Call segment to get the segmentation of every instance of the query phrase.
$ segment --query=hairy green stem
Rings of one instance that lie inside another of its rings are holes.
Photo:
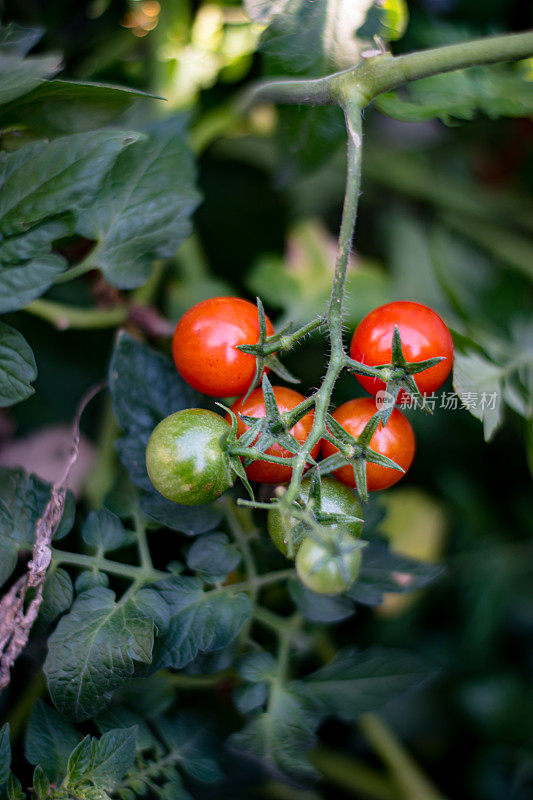
[[[66,564],[89,570],[93,570],[104,571],[110,574],[136,581],[143,578],[145,583],[169,577],[169,573],[154,569],[146,569],[138,566],[123,564],[106,558],[74,553],[52,549],[52,561],[55,565]]]
[[[115,327],[125,322],[128,317],[128,309],[123,305],[110,308],[86,308],[63,304],[44,299],[37,299],[23,309],[25,311],[50,323],[60,330],[65,330],[70,328],[79,329],[94,329]]]
[[[142,515],[139,511],[135,516],[135,526],[139,556],[141,564],[141,569],[145,572],[149,573],[154,569],[150,552],[147,540],[146,529],[146,525]]]
[[[314,422],[310,434],[295,459],[291,481],[286,494],[286,502],[294,502],[298,496],[302,475],[312,449],[320,440],[324,432],[326,417],[335,383],[345,364],[346,354],[344,350],[342,336],[342,307],[347,269],[357,212],[361,173],[361,158],[362,138],[361,111],[357,102],[348,97],[343,100],[348,137],[346,189],[338,245],[335,270],[327,316],[331,352],[329,364],[321,387],[316,394]]]
[[[277,336],[274,337],[275,341],[267,342],[262,348],[263,355],[268,355],[276,352],[280,350],[283,351],[291,349],[296,342],[313,331],[321,327],[324,323],[324,319],[320,317],[312,320],[293,332],[285,334],[278,338]]]
[[[243,591],[252,590],[255,596],[260,588],[270,584],[287,580],[294,576],[294,570],[292,569],[277,570],[263,575],[257,575],[252,578],[232,584],[225,584],[210,591],[213,593]]]
[[[310,80],[278,80],[259,84],[249,90],[243,100],[242,107],[246,109],[255,104],[268,102],[310,105],[333,105],[348,91],[358,96],[361,107],[367,105],[378,95],[415,80],[437,74],[492,63],[527,58],[533,56],[533,31],[489,37],[415,52],[395,57],[387,53],[364,59],[354,67],[323,78]]]
[[[367,60],[361,65],[346,72],[336,80],[340,86],[353,86],[355,80],[359,86],[365,105],[380,94],[392,90],[409,82],[434,75],[475,66],[527,58],[533,55],[533,31],[489,37],[418,51],[396,57],[381,55]]]

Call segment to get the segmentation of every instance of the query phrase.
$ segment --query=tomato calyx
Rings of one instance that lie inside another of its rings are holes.
[[[326,417],[326,433],[324,437],[340,451],[319,462],[319,473],[324,475],[334,471],[343,466],[352,465],[356,487],[362,501],[368,502],[368,494],[366,467],[368,462],[406,472],[403,468],[391,459],[377,452],[370,447],[370,442],[379,425],[384,424],[382,416],[382,409],[371,417],[360,434],[356,437],[351,434],[329,413]]]
[[[423,410],[427,413],[433,413],[424,396],[420,391],[413,376],[426,370],[445,360],[445,356],[435,357],[421,361],[409,362],[404,357],[399,329],[395,324],[392,339],[392,348],[391,360],[388,364],[378,365],[370,368],[373,372],[372,376],[377,377],[386,384],[385,390],[380,393],[380,416],[384,425],[388,420],[395,406],[398,395],[402,389],[417,400]],[[348,357],[347,365],[351,372],[358,374],[370,375],[369,368]]]
[[[261,460],[286,466],[293,466],[296,455],[302,450],[302,444],[292,435],[291,430],[299,420],[309,413],[309,403],[302,404],[302,408],[298,408],[290,412],[280,413],[273,388],[267,376],[263,375],[262,390],[266,414],[262,417],[254,417],[239,413],[239,418],[249,427],[239,438],[237,434],[238,418],[231,409],[226,409],[230,416],[232,425],[232,431],[228,438],[226,446],[228,454],[232,460],[238,459],[241,467],[243,466],[240,459],[244,459],[244,467],[248,466],[254,461]],[[275,442],[294,455],[289,457],[283,456],[273,456],[266,452]],[[312,455],[308,455],[307,460],[309,464],[316,466],[316,462]]]
[[[254,375],[242,402],[247,400],[251,393],[259,384],[266,367],[284,380],[290,383],[300,383],[299,379],[292,375],[277,358],[275,351],[279,349],[283,349],[282,344],[283,338],[288,331],[287,327],[280,332],[271,336],[267,335],[266,317],[263,304],[260,298],[256,298],[258,311],[259,335],[258,341],[254,344],[237,345],[237,349],[244,353],[254,356],[256,361]]]
[[[335,513],[323,511],[321,477],[319,472],[315,471],[310,479],[309,492],[307,498],[301,494],[295,502],[287,502],[285,498],[286,489],[279,487],[276,491],[278,500],[270,505],[270,510],[275,509],[279,512],[281,519],[287,530],[286,542],[287,548],[287,557],[293,559],[299,544],[307,537],[320,542],[330,541],[333,528],[343,529],[343,527],[365,522],[362,518],[345,512]]]
[[[295,413],[282,414],[279,410],[273,388],[267,376],[263,375],[262,390],[266,414],[263,418],[239,414],[240,420],[250,427],[242,435],[238,437],[238,419],[234,411],[220,403],[216,404],[228,413],[231,421],[231,430],[221,445],[228,456],[231,468],[242,480],[253,502],[254,495],[244,469],[255,461],[264,461],[289,467],[294,465],[295,458],[302,446],[290,432],[298,420],[310,412],[307,406]],[[276,456],[266,452],[275,442],[294,455],[288,456]],[[310,454],[306,460],[315,467],[317,463]],[[289,417],[290,421],[285,420],[285,416]]]
[[[324,535],[311,532],[302,543],[296,557],[296,568],[300,580],[313,591],[325,594],[339,594],[349,589],[357,579],[360,570],[361,560],[361,552],[369,543],[364,540],[355,537],[343,528],[335,528],[328,531]]]

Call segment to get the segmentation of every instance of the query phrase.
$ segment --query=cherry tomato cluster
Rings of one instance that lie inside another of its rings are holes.
[[[225,420],[219,415],[203,409],[187,409],[168,416],[155,428],[148,443],[146,457],[148,474],[155,488],[166,497],[181,504],[194,505],[212,501],[230,487],[239,469],[232,468],[228,447],[232,418],[237,420],[237,441],[249,428],[251,421],[267,416],[263,391],[258,387],[245,397],[256,372],[256,357],[237,348],[259,342],[260,331],[258,311],[255,305],[239,298],[219,297],[198,303],[183,316],[176,327],[172,345],[176,367],[187,383],[206,395],[225,398],[238,396]],[[286,519],[276,507],[268,512],[269,535],[281,552],[295,556],[297,572],[304,583],[316,592],[333,593],[344,591],[358,576],[361,558],[361,509],[352,488],[357,488],[351,465],[338,467],[333,476],[321,479],[319,510],[309,500],[311,479],[302,481],[299,503],[302,512]],[[446,325],[433,310],[416,302],[402,301],[386,304],[368,314],[354,332],[349,353],[353,360],[370,367],[384,367],[392,362],[394,328],[400,333],[402,357],[411,364],[439,357],[441,361],[413,375],[419,391],[427,395],[437,390],[449,374],[453,359],[453,343]],[[367,490],[381,490],[395,484],[410,467],[415,453],[414,433],[407,418],[395,407],[384,426],[380,421],[368,443],[372,451],[393,461],[401,470],[366,461]],[[357,374],[358,383],[373,397],[351,399],[334,410],[331,417],[349,434],[357,438],[378,410],[375,397],[387,386],[377,377]],[[259,483],[282,484],[290,481],[293,469],[288,465],[256,459],[244,467],[248,479]],[[288,413],[305,400],[302,395],[291,389],[274,385],[273,392],[279,414]],[[314,413],[311,409],[291,428],[290,437],[303,445],[313,427]],[[311,449],[311,459],[333,456],[339,449],[325,438]],[[264,453],[286,460],[294,454],[276,441]],[[323,521],[332,535],[327,539],[313,534],[309,520]],[[266,318],[267,336],[275,334],[271,322]]]

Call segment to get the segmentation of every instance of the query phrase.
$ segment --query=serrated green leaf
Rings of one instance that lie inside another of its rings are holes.
[[[0,787],[6,783],[8,778],[11,764],[11,749],[9,731],[9,724],[5,723],[0,730]]]
[[[73,596],[73,588],[71,579],[68,573],[62,568],[57,568],[47,574],[43,590],[42,602],[39,611],[39,622],[44,626],[48,625],[52,622],[61,614],[68,610],[72,604]]]
[[[94,741],[91,736],[87,735],[74,749],[68,758],[67,769],[67,775],[68,783],[73,785],[82,780],[90,768],[94,754]]]
[[[493,119],[499,116],[521,117],[530,115],[533,110],[533,95],[531,83],[526,77],[526,71],[520,63],[516,65],[493,65],[436,75],[416,81],[400,92],[387,93],[375,99],[375,103],[382,112],[399,120],[411,122],[439,118],[445,123],[449,123],[454,119],[471,120],[479,113],[483,113]]]
[[[201,405],[199,395],[181,378],[173,365],[159,353],[142,344],[123,331],[117,338],[109,369],[109,386],[113,399],[113,407],[124,436],[117,443],[118,452],[134,483],[148,492],[141,502],[141,508],[146,514],[164,526],[191,535],[213,529],[221,518],[220,512],[212,505],[193,507],[185,507],[167,500],[155,492],[146,470],[146,446],[153,429],[163,418],[176,411]]]
[[[164,637],[158,647],[157,667],[169,666],[175,669],[180,669],[193,660],[197,655],[221,649],[234,640],[249,617],[251,612],[250,598],[242,593],[208,591],[204,593],[202,581],[196,578],[177,576],[153,584],[152,588],[160,594],[170,608],[170,622]]]
[[[301,781],[308,781],[316,778],[316,772],[306,757],[306,752],[316,743],[315,731],[320,719],[320,714],[317,707],[309,697],[305,686],[297,682],[293,682],[285,686],[272,688],[268,704],[268,710],[258,715],[239,732],[230,736],[229,743],[231,747],[260,761],[263,767],[275,777]]]
[[[76,720],[86,719],[104,708],[112,693],[134,675],[135,662],[151,663],[154,632],[154,620],[141,611],[131,597],[123,601],[116,602],[114,593],[103,587],[96,587],[83,593],[78,597],[69,613],[62,618],[49,640],[48,654],[44,667],[51,696],[57,708]]]
[[[198,572],[207,579],[222,579],[238,566],[241,560],[241,556],[235,545],[230,542],[228,536],[222,533],[215,533],[197,538],[190,548],[187,554],[187,566],[193,571]]]
[[[60,69],[61,61],[60,57],[56,55],[44,55],[25,57],[13,52],[6,52],[4,48],[0,48],[0,104],[8,103],[16,98],[29,92],[45,78],[50,77]]]
[[[453,382],[455,390],[459,396],[463,405],[469,412],[483,423],[485,440],[489,440],[500,426],[503,420],[502,378],[506,372],[480,354],[473,351],[465,353],[456,350],[454,357]]]
[[[347,596],[356,602],[366,605],[377,605],[382,603],[384,593],[402,593],[422,588],[437,579],[445,571],[442,566],[419,561],[391,551],[387,542],[378,538],[372,538],[363,552],[361,569],[357,581],[348,591]]]
[[[90,512],[85,521],[82,528],[82,537],[85,543],[91,547],[102,550],[104,552],[109,552],[124,546],[132,541],[132,534],[126,531],[119,518],[111,512],[105,509]]]
[[[32,550],[34,542],[35,525],[43,513],[51,494],[51,486],[34,475],[29,475],[22,469],[0,468],[0,585],[8,578],[15,566],[18,550]],[[68,533],[73,522],[75,504],[72,493],[68,491],[63,516],[54,537],[55,541]]]
[[[39,800],[44,800],[48,795],[50,787],[50,782],[41,766],[37,765],[33,774],[33,788]]]
[[[233,693],[233,697],[236,707],[242,714],[246,714],[259,708],[265,704],[268,698],[269,690],[268,684],[264,682],[250,684],[235,689]]]
[[[98,586],[108,587],[109,583],[109,579],[106,573],[90,570],[83,570],[77,577],[75,581],[75,589],[78,594]]]
[[[95,721],[99,729],[103,734],[116,729],[137,727],[137,749],[142,750],[152,748],[156,742],[156,738],[141,715],[124,706],[118,704],[114,704],[96,716]]]
[[[181,506],[153,492],[144,494],[141,500],[140,507],[143,513],[162,526],[192,536],[214,529],[220,521],[221,514],[218,508],[213,504],[198,506]]]
[[[134,762],[137,742],[137,726],[110,730],[103,734],[96,746],[90,774],[91,780],[98,786],[110,791],[114,789],[116,785],[132,767]]]
[[[324,667],[311,674],[305,681],[314,699],[322,705],[326,714],[338,716],[349,721],[355,721],[361,714],[377,710],[394,698],[428,680],[435,673],[429,666],[414,655],[404,651],[379,647],[373,647],[361,652],[352,647],[345,647],[339,651],[334,659]]]
[[[8,800],[23,800],[27,797],[25,793],[22,789],[22,786],[18,778],[10,771],[8,778],[7,785],[7,794]]]
[[[66,773],[67,765],[70,754],[79,742],[79,736],[75,728],[70,724],[66,718],[40,700],[36,701],[26,730],[25,741],[25,758],[32,764],[41,766],[50,780],[54,782],[60,781]]]
[[[153,429],[163,418],[178,410],[199,405],[199,395],[181,379],[174,366],[162,355],[138,341],[125,332],[120,332],[117,338],[109,367],[109,386],[113,401],[113,408],[124,435],[118,444],[119,454],[135,484],[153,493],[153,488],[146,471],[145,456],[146,445]]]
[[[248,653],[240,659],[236,666],[239,674],[244,680],[255,683],[264,681],[269,679],[275,675],[276,667],[276,661],[270,653],[266,652]]]
[[[223,776],[215,755],[214,741],[210,728],[200,716],[193,712],[181,712],[169,718],[163,718],[157,721],[156,726],[159,735],[166,746],[173,763],[177,764],[193,779],[206,783],[214,783]]]
[[[317,594],[306,587],[301,581],[291,580],[288,585],[290,595],[301,614],[312,622],[323,623],[332,623],[339,622],[353,615],[355,610],[353,601],[345,596],[329,596]]]
[[[50,253],[52,242],[71,229],[71,218],[73,213],[90,203],[119,152],[139,138],[140,134],[122,131],[101,130],[58,138],[50,142],[35,142],[25,145],[12,153],[0,153],[0,231],[2,238],[0,249],[0,313],[22,308],[45,291],[51,284],[58,272],[66,266],[64,259]]]
[[[149,276],[154,258],[172,257],[191,231],[190,218],[199,201],[199,195],[194,184],[195,179],[191,154],[182,124],[178,128],[173,119],[171,123],[154,130],[146,141],[137,143],[119,156],[104,187],[93,204],[83,212],[78,221],[77,230],[83,235],[98,242],[91,256],[91,262],[100,268],[109,282],[120,288],[132,288],[143,284]]]
[[[115,117],[123,112],[141,97],[147,97],[146,93],[135,89],[98,83],[57,79],[42,82],[28,93],[0,107],[0,123],[3,127],[23,125],[36,134],[54,136],[85,131],[102,127]]]
[[[30,384],[37,378],[37,369],[33,352],[24,338],[18,331],[4,323],[0,323],[0,408],[12,405],[26,399],[34,393],[34,389]]]

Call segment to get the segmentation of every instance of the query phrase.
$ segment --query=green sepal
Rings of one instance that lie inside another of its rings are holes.
[[[290,383],[297,384],[301,382],[299,378],[295,377],[282,363],[275,354],[270,354],[265,359],[265,366],[268,368],[283,380]]]
[[[370,442],[381,421],[381,412],[377,411],[370,419],[361,433],[356,438],[345,430],[330,413],[326,415],[326,426],[332,437],[324,436],[335,446],[339,448],[340,452],[332,455],[320,462],[319,467],[320,474],[326,474],[346,465],[351,465],[354,473],[354,478],[357,489],[362,501],[368,502],[368,494],[366,472],[366,463],[370,462],[385,467],[405,472],[406,471],[391,459],[373,450],[370,446]],[[350,455],[345,452],[348,448],[352,451]]]
[[[282,335],[286,333],[285,328],[282,332],[269,337],[267,335],[266,318],[262,301],[258,297],[256,298],[258,311],[259,335],[257,343],[249,345],[237,345],[237,349],[244,353],[255,356],[256,361],[254,375],[249,387],[243,399],[243,403],[247,400],[253,390],[259,385],[267,367],[284,380],[291,383],[300,383],[299,379],[292,375],[283,365],[276,356],[275,353],[264,353],[264,347],[267,342],[275,342],[280,340]]]
[[[251,486],[248,480],[243,464],[238,456],[235,456],[230,459],[230,467],[233,472],[238,476],[243,483],[252,501],[254,501],[255,497]]]

